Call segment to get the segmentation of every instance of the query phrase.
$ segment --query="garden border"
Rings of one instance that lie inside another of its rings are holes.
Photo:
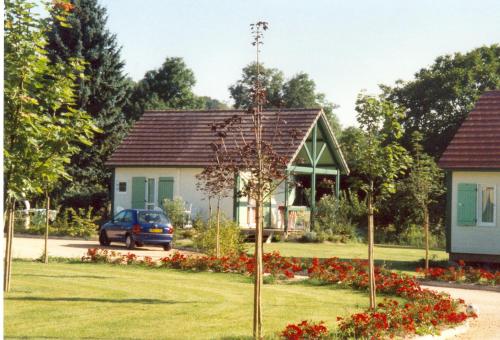
[[[424,279],[418,279],[419,283],[423,285],[434,287],[455,288],[459,289],[474,290],[489,291],[496,292],[500,292],[500,286],[484,285],[473,283],[459,283],[447,281],[428,280]]]
[[[453,328],[447,328],[443,330],[442,330],[440,335],[431,335],[431,334],[419,336],[414,337],[413,339],[418,340],[443,340],[447,339],[464,334],[465,333],[470,329],[470,323],[468,319],[464,324],[458,326]]]

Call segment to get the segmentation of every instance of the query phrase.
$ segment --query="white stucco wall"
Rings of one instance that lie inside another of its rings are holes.
[[[458,253],[485,254],[500,255],[500,210],[499,206],[500,200],[500,172],[452,172],[452,196],[451,209],[452,213],[451,230],[451,252]],[[486,185],[494,185],[496,193],[496,226],[459,226],[457,222],[457,210],[458,188],[458,183],[472,183]]]
[[[159,206],[157,194],[158,192],[158,183],[160,177],[174,177],[173,192],[174,198],[179,197],[192,205],[192,219],[197,213],[201,213],[206,218],[208,214],[208,201],[201,191],[196,190],[197,181],[195,176],[201,172],[203,168],[151,168],[153,167],[141,168],[124,167],[115,169],[114,190],[114,207],[115,213],[122,209],[132,208],[132,177],[138,177],[155,178],[155,205]],[[224,199],[221,203],[221,207],[224,214],[231,219],[233,218],[233,198],[229,197]],[[119,182],[127,182],[127,191],[124,193],[119,191]]]

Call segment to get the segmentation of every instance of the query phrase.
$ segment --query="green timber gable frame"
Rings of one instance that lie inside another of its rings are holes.
[[[349,169],[343,156],[338,143],[329,124],[324,112],[321,110],[301,142],[298,146],[294,155],[290,160],[286,168],[287,178],[294,175],[309,175],[311,179],[311,191],[310,210],[314,212],[316,205],[316,199],[317,175],[326,175],[335,176],[335,195],[340,196],[340,176],[349,174]],[[248,202],[241,202],[237,195],[241,186],[239,176],[237,176],[234,192],[234,205],[233,214],[235,221],[241,224],[242,216],[248,205]],[[292,206],[289,201],[290,189],[290,180],[284,181],[284,199],[285,203],[284,208],[284,228],[286,233],[288,226],[288,218],[289,212],[298,208]],[[265,202],[264,207],[264,214],[265,218],[264,225],[270,228],[272,227],[271,216],[272,209],[277,207],[271,202]],[[312,212],[310,221],[311,227],[314,223],[314,215]]]

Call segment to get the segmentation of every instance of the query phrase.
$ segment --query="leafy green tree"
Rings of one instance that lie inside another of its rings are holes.
[[[427,273],[429,267],[429,205],[435,201],[444,191],[442,183],[443,177],[443,171],[437,165],[432,157],[424,153],[421,143],[423,136],[416,130],[412,136],[412,145],[413,161],[410,170],[409,176],[404,180],[407,193],[416,204],[418,206],[419,218],[423,225],[425,237],[425,268]]]
[[[274,68],[267,68],[262,65],[259,65],[260,74],[259,79],[266,93],[266,102],[262,108],[305,108],[322,107],[336,136],[339,137],[342,131],[340,123],[334,112],[336,106],[332,103],[327,101],[324,94],[316,92],[316,85],[307,73],[300,72],[285,82],[283,72]],[[247,107],[252,104],[251,100],[252,96],[252,87],[257,78],[257,67],[256,63],[252,63],[243,68],[242,78],[229,87],[230,94],[235,103],[234,107],[238,109]]]
[[[500,44],[492,44],[494,45],[481,47],[464,54],[458,53],[438,57],[432,65],[417,72],[413,80],[405,82],[399,79],[393,87],[382,86],[386,99],[396,104],[407,108],[406,114],[401,120],[405,133],[403,140],[405,145],[409,148],[411,144],[411,137],[414,130],[422,133],[424,150],[436,158],[441,155],[461,124],[473,107],[478,98],[485,90],[500,88]]]
[[[193,88],[196,82],[194,74],[192,70],[188,68],[182,58],[174,57],[167,58],[160,68],[146,72],[144,78],[138,82],[133,90],[129,103],[125,109],[128,120],[137,120],[145,110],[176,109],[203,109],[206,102],[203,98],[197,97],[193,92]]]
[[[356,193],[360,191],[364,181],[359,170],[360,166],[363,148],[367,145],[366,136],[363,130],[357,127],[348,127],[343,130],[339,140],[340,146],[343,154],[346,159],[347,164],[349,164],[350,174],[342,179],[344,188],[348,188]]]
[[[216,99],[212,98],[208,96],[202,96],[198,98],[203,102],[203,109],[210,110],[220,110],[229,109],[229,106],[225,103]]]
[[[366,192],[368,213],[368,245],[370,296],[370,307],[375,308],[376,287],[375,283],[373,250],[374,244],[374,207],[382,202],[387,196],[395,191],[396,178],[406,169],[409,159],[406,150],[397,143],[402,134],[402,128],[398,121],[403,116],[403,109],[390,102],[371,96],[359,94],[356,104],[357,118],[359,125],[365,136],[357,150],[359,154],[358,163],[358,173],[364,182],[361,189]]]
[[[290,108],[297,107],[313,107],[317,105],[317,101],[318,97],[316,93],[316,86],[314,81],[309,78],[308,74],[302,72],[297,74],[287,81],[283,86],[283,94],[282,98],[285,106]]]
[[[282,95],[284,83],[284,76],[282,71],[274,68],[266,68],[263,64],[257,65],[257,62],[253,62],[242,69],[242,78],[229,87],[229,92],[235,103],[234,108],[239,109],[246,108],[252,106],[252,89],[257,79],[257,75],[259,74],[259,80],[266,93],[266,103],[264,103],[264,108],[274,108],[282,106]]]
[[[121,140],[128,129],[128,125],[124,117],[122,108],[126,101],[129,93],[123,70],[124,64],[120,56],[120,49],[117,44],[115,35],[111,34],[106,27],[107,20],[106,9],[98,4],[98,0],[70,0],[74,8],[63,22],[57,13],[52,13],[54,22],[48,34],[47,50],[52,63],[66,63],[70,60],[77,58],[84,61],[83,77],[74,77],[77,88],[78,97],[76,101],[78,107],[92,116],[96,124],[102,131],[94,137],[93,144],[85,147],[76,155],[72,159],[68,170],[74,181],[69,183],[61,193],[70,202],[74,196],[79,200],[84,200],[90,203],[96,197],[103,196],[107,198],[111,173],[104,164]]]
[[[322,107],[326,115],[334,133],[337,138],[340,137],[342,129],[337,116],[333,111],[338,107],[332,103],[327,101],[324,94],[316,92],[316,85],[314,81],[310,79],[308,74],[301,72],[289,79],[283,86],[283,94],[282,98],[283,106],[287,108],[303,108]]]
[[[78,152],[80,143],[90,146],[93,133],[99,131],[94,125],[90,116],[76,107],[74,83],[82,69],[78,60],[73,59],[66,63],[51,64],[44,48],[47,42],[46,33],[51,25],[66,24],[64,19],[73,8],[69,2],[58,1],[48,8],[49,12],[58,17],[57,23],[50,19],[41,19],[32,12],[37,3],[24,0],[8,0],[5,4],[5,38],[4,135],[4,162],[5,204],[8,217],[4,280],[4,290],[8,291],[10,286],[10,277],[13,225],[13,217],[16,201],[43,194],[48,198],[49,192],[61,178],[69,178],[66,168],[71,156]]]

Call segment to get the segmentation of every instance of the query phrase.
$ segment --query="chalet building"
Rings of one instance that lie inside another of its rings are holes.
[[[500,262],[500,210],[498,204],[500,193],[500,90],[486,92],[480,97],[475,106],[459,129],[442,156],[438,165],[446,171],[447,185],[447,214],[446,219],[447,251],[450,255],[450,259],[455,260],[461,259],[482,262]]]
[[[197,176],[211,161],[213,155],[209,144],[216,140],[210,128],[211,123],[220,122],[235,116],[241,117],[248,138],[251,138],[250,116],[242,110],[213,110],[211,111],[148,111],[138,120],[107,162],[107,166],[113,168],[112,187],[112,200],[114,213],[127,208],[153,209],[162,207],[163,199],[181,198],[193,217],[200,214],[206,217],[208,210],[208,198],[196,188]],[[277,229],[306,227],[310,222],[310,209],[323,194],[334,192],[338,195],[340,176],[349,174],[349,170],[336,139],[322,109],[286,109],[279,112],[280,118],[286,122],[281,138],[275,138],[274,129],[276,111],[263,111],[265,138],[273,143],[273,149],[290,160],[286,169],[292,182],[299,182],[300,186],[290,185],[288,180],[281,184],[264,207],[265,227]],[[235,220],[240,226],[250,228],[255,227],[255,205],[253,201],[233,195],[222,201],[221,208],[226,216]],[[235,184],[234,193],[241,185],[241,177]],[[320,185],[328,178],[333,186]]]

